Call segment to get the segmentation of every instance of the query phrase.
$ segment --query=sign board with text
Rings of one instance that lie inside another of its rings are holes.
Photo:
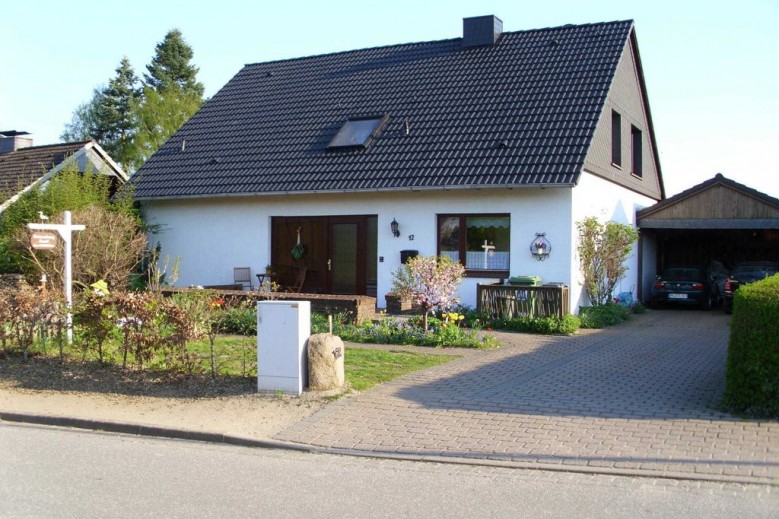
[[[31,245],[33,249],[42,250],[49,250],[54,249],[57,245],[57,237],[56,233],[50,232],[44,232],[38,231],[31,234]]]

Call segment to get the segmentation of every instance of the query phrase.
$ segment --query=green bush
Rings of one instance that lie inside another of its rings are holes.
[[[487,327],[492,327],[492,320],[490,315],[486,311],[479,312],[465,305],[455,305],[451,311],[464,316],[461,325],[464,327],[479,330],[483,329]]]
[[[608,303],[606,304],[589,307],[580,307],[580,311],[579,316],[582,328],[597,329],[615,325],[628,320],[631,316],[631,312],[630,308],[614,303]]]
[[[106,208],[114,208],[109,199],[110,178],[99,174],[90,168],[82,175],[75,164],[69,164],[50,180],[45,189],[29,189],[15,202],[0,214],[0,273],[25,273],[33,279],[37,279],[40,274],[36,265],[24,250],[13,238],[14,234],[25,227],[28,222],[37,222],[39,210],[52,218],[66,210],[75,211],[93,205]],[[123,205],[114,209],[121,212],[128,209]],[[77,270],[77,261],[73,267]]]
[[[476,330],[468,329],[432,316],[429,322],[429,331],[425,333],[420,319],[405,319],[388,317],[375,322],[369,321],[358,324],[353,323],[348,313],[338,313],[333,315],[333,334],[340,336],[343,340],[361,343],[418,345],[423,346],[450,347],[491,348],[498,346],[498,341],[490,335],[480,336]],[[256,309],[252,307],[227,308],[220,331],[238,335],[256,335]],[[320,313],[311,313],[311,334],[329,332],[328,316]],[[564,331],[546,333],[572,333]]]
[[[581,323],[579,318],[573,315],[568,314],[561,318],[555,316],[549,317],[527,317],[521,316],[509,319],[494,320],[492,324],[492,328],[519,332],[545,334],[574,334],[580,327]]]
[[[221,330],[224,333],[239,335],[257,335],[257,312],[255,304],[249,306],[241,306],[227,309],[222,323]]]
[[[733,315],[730,326],[730,336],[728,352],[726,386],[724,401],[724,407],[731,412],[758,417],[779,417],[779,275],[775,275],[770,278],[739,288],[734,297]]]
[[[344,337],[344,334],[349,333],[346,330],[355,325],[349,312],[339,312],[332,315],[332,334]],[[311,313],[311,334],[324,333],[329,333],[329,323],[327,314],[315,313]]]
[[[409,345],[445,347],[491,348],[498,347],[498,340],[489,335],[481,336],[474,330],[466,329],[434,317],[429,318],[429,330],[425,332],[419,320],[388,317],[375,322],[368,321],[360,324],[351,324],[347,321],[334,315],[333,324],[333,333],[348,341],[362,343]],[[320,333],[327,332],[327,317],[319,314],[312,314],[312,333]]]
[[[328,326],[328,320],[326,315],[317,313],[311,313],[311,334],[326,333],[329,331]]]

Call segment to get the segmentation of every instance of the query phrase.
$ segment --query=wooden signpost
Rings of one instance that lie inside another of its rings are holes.
[[[66,317],[66,324],[68,343],[72,343],[72,315],[70,312],[72,305],[72,232],[84,230],[86,226],[80,225],[72,224],[70,211],[64,211],[64,224],[34,223],[27,223],[28,228],[35,231],[56,231],[60,236],[64,242],[65,246],[64,257],[65,268],[64,277],[64,287],[67,306],[69,310]],[[40,232],[38,233],[33,233],[31,240],[32,247],[38,249],[53,249],[56,245],[56,235],[51,232]]]

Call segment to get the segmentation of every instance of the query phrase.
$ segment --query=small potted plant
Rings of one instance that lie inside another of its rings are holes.
[[[385,293],[386,309],[389,314],[399,314],[410,311],[413,307],[411,299],[407,297],[402,297],[393,292]]]

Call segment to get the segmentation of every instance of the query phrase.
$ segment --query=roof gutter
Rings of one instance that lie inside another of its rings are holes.
[[[323,195],[346,194],[393,193],[424,191],[451,191],[493,189],[522,189],[573,188],[578,184],[578,178],[572,183],[546,183],[511,185],[493,185],[489,184],[474,186],[453,186],[449,187],[429,186],[398,188],[384,188],[360,190],[356,189],[332,190],[311,190],[289,191],[257,192],[226,193],[193,195],[165,196],[133,197],[138,201],[171,200],[225,198],[282,196],[299,195]]]

